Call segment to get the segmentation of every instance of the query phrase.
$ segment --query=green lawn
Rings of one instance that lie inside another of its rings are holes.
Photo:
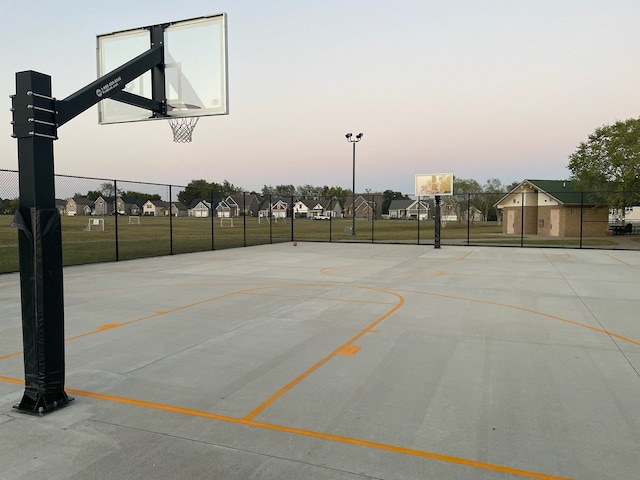
[[[63,262],[67,265],[102,262],[163,255],[273,243],[286,242],[292,239],[299,241],[315,241],[432,244],[434,240],[434,221],[380,220],[370,221],[356,220],[356,235],[351,234],[352,219],[318,220],[300,219],[269,222],[252,217],[235,217],[232,226],[227,218],[221,226],[220,219],[185,217],[172,218],[164,217],[142,217],[139,224],[129,224],[128,216],[117,217],[117,248],[116,243],[116,216],[103,217],[105,231],[87,231],[87,223],[96,217],[72,216],[62,217]],[[579,239],[533,237],[522,240],[518,237],[503,235],[501,226],[494,222],[476,223],[470,226],[450,222],[441,228],[441,244],[504,245],[555,246],[580,247]],[[0,215],[0,273],[18,271],[17,230],[10,227],[12,215]],[[581,245],[606,247],[617,243],[611,238],[584,238]]]

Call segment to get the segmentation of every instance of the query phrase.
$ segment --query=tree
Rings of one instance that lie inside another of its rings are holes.
[[[311,185],[307,184],[302,186],[297,187],[296,192],[296,196],[300,198],[317,199],[323,196],[323,191],[322,187],[315,187]]]
[[[381,214],[389,214],[389,207],[392,201],[398,199],[407,199],[408,197],[400,192],[394,191],[387,189],[382,194],[383,199],[382,202],[382,207]]]
[[[202,179],[192,180],[185,188],[185,189],[178,193],[178,200],[183,204],[188,206],[195,200],[205,199],[206,200],[226,198],[228,195],[239,193],[244,190],[240,187],[236,187],[225,179],[222,184],[211,182]]]
[[[571,178],[578,183],[578,188],[585,192],[589,191],[598,192],[598,198],[609,207],[623,209],[640,201],[640,119],[630,119],[597,128],[588,138],[587,142],[581,142],[574,153],[569,156],[569,163],[567,167],[571,173]]]
[[[19,198],[10,199],[0,199],[0,214],[12,214],[18,209],[19,205]]]
[[[482,187],[483,193],[477,196],[476,206],[482,213],[483,219],[486,221],[492,221],[497,219],[498,215],[497,209],[494,208],[494,204],[503,196],[505,189],[499,179],[495,178],[489,178]]]
[[[471,195],[474,194],[482,193],[482,188],[476,180],[470,179],[462,179],[454,178],[454,193],[451,197],[442,202],[446,206],[447,214],[456,213],[458,223],[461,223],[463,219],[463,212],[472,219],[472,207],[479,208],[472,204],[477,202],[477,195]]]
[[[262,196],[266,198],[271,195],[274,196],[292,196],[296,194],[296,188],[292,185],[278,185],[275,187],[264,185],[262,191]]]
[[[131,191],[123,191],[121,195],[125,197],[131,198],[144,201],[151,200],[161,200],[161,196],[158,194],[148,194],[143,192]]]

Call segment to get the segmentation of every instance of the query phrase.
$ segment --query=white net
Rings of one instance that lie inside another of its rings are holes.
[[[192,141],[192,133],[198,121],[199,117],[170,117],[168,120],[174,135],[174,143],[188,143]]]

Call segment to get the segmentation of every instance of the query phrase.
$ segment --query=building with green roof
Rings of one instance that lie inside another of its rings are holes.
[[[575,189],[575,183],[569,180],[524,180],[493,205],[502,212],[503,226],[503,233],[515,235],[533,235],[567,237],[592,236],[608,236],[608,208],[598,204],[593,196]]]

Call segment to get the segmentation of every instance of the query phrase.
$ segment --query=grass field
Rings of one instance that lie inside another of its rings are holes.
[[[233,217],[233,227],[227,218],[221,226],[220,218],[169,217],[142,217],[139,224],[130,224],[127,216],[118,217],[112,216],[104,217],[104,231],[87,231],[88,221],[96,217],[75,216],[71,217],[61,217],[62,225],[63,259],[65,265],[70,265],[111,261],[215,249],[221,249],[290,241],[315,241],[432,244],[434,240],[434,221],[378,220],[373,221],[356,220],[356,236],[350,234],[352,219],[336,219],[329,221],[317,221],[306,219],[289,219],[269,222],[252,217]],[[441,228],[441,244],[450,244],[563,246],[577,249],[581,245],[578,238],[523,238],[503,235],[501,226],[494,222],[476,223],[470,226],[450,222]],[[12,215],[0,215],[0,273],[18,271],[18,235],[16,229],[10,227]],[[583,246],[605,247],[617,244],[612,238],[587,238],[582,241]]]

